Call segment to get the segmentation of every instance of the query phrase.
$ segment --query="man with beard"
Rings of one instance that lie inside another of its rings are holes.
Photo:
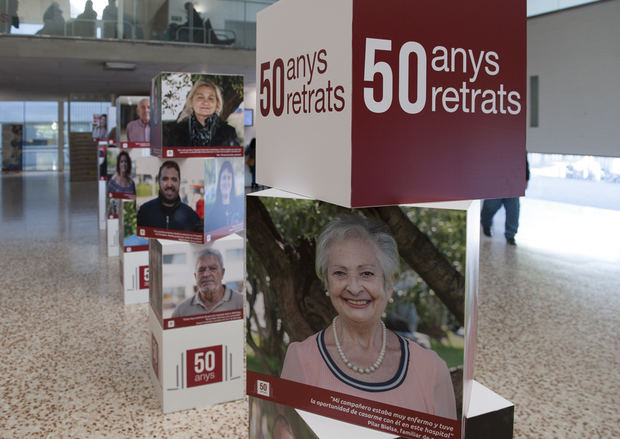
[[[243,298],[242,294],[233,291],[222,283],[225,270],[223,266],[223,260],[221,254],[217,249],[209,248],[202,251],[199,255],[196,262],[194,273],[196,282],[197,290],[196,294],[180,303],[173,312],[172,318],[226,311],[237,310],[243,308]]]
[[[203,232],[203,225],[197,213],[187,205],[182,203],[179,196],[180,178],[180,170],[178,164],[173,161],[165,161],[160,167],[157,178],[159,186],[159,193],[157,198],[149,201],[142,205],[139,210],[137,216],[137,226],[183,231],[194,232]]]

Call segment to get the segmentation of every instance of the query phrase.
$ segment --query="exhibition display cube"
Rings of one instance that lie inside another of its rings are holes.
[[[475,337],[480,205],[478,201],[460,201],[351,209],[274,189],[247,195],[247,257],[249,317],[247,329],[247,392],[249,396],[296,409],[326,418],[321,425],[344,422],[356,425],[355,431],[367,429],[410,438],[460,438],[462,413],[467,413],[473,375]],[[360,372],[338,358],[331,331],[343,327],[342,321],[362,323],[372,318],[376,316],[376,326],[382,321],[393,341],[383,378],[377,382],[367,381],[373,369]],[[367,257],[363,247],[356,247],[362,228],[375,231],[377,242],[394,242],[392,249],[398,260],[398,269],[388,276],[382,263],[388,256],[383,247],[368,245],[372,252]],[[329,281],[319,279],[322,260],[338,268],[325,268]],[[332,287],[341,278],[346,278],[347,293]],[[353,259],[336,260],[331,247]],[[320,238],[328,230],[338,234],[324,241]],[[384,280],[372,288],[370,277]],[[354,246],[348,254],[348,247],[336,247],[336,242]],[[343,227],[341,232],[334,232],[334,228]]]
[[[328,1],[281,0],[257,14],[257,183],[341,205],[356,207],[456,200],[513,197],[524,194],[526,162],[526,3],[510,2],[500,8],[491,0],[446,3],[399,0],[384,2],[362,0]]]
[[[149,239],[149,322],[152,357],[151,376],[164,413],[205,406],[244,397],[245,382],[244,377],[244,240],[240,235],[233,234],[206,245],[168,240]],[[210,308],[208,300],[214,284],[224,292],[222,298]]]

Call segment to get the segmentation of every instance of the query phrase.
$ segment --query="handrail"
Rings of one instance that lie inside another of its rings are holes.
[[[256,12],[274,3],[277,0],[196,0],[196,9],[207,2],[222,4],[222,8],[209,7],[212,22],[221,27],[217,29],[207,26],[208,19],[194,9],[194,13],[201,17],[200,21],[192,20],[193,16],[188,13],[187,19],[183,24],[184,14],[177,6],[170,5],[166,2],[156,5],[152,2],[141,2],[137,0],[124,0],[124,14],[119,8],[115,18],[109,13],[103,17],[100,9],[78,12],[72,6],[69,18],[67,8],[60,9],[54,14],[47,14],[47,8],[43,19],[33,17],[32,11],[41,10],[41,2],[43,6],[55,4],[50,0],[19,0],[19,9],[15,13],[15,23],[19,22],[19,27],[5,22],[5,16],[0,17],[0,34],[8,34],[107,39],[170,41],[225,46],[233,46],[241,48],[255,48],[255,23]],[[28,4],[36,4],[38,8],[31,8]]]
[[[199,42],[194,39],[197,32],[202,34],[202,44],[209,44],[232,45],[236,40],[236,34],[233,30],[225,29],[216,29],[206,25],[204,26],[177,26],[176,29],[174,41],[188,41],[181,38],[181,32],[186,31],[188,32],[189,42]]]

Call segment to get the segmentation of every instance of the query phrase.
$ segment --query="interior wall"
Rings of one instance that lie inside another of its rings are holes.
[[[528,33],[528,88],[531,75],[539,76],[539,127],[530,127],[530,116],[533,103],[528,89],[528,113],[527,148],[530,152],[591,155],[620,157],[620,121],[619,117],[620,91],[620,57],[618,48],[620,43],[620,0],[607,0],[528,19],[527,27]]]

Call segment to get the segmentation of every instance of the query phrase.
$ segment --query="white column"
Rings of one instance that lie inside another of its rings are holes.
[[[57,164],[58,172],[64,172],[64,99],[58,100],[57,134]]]

